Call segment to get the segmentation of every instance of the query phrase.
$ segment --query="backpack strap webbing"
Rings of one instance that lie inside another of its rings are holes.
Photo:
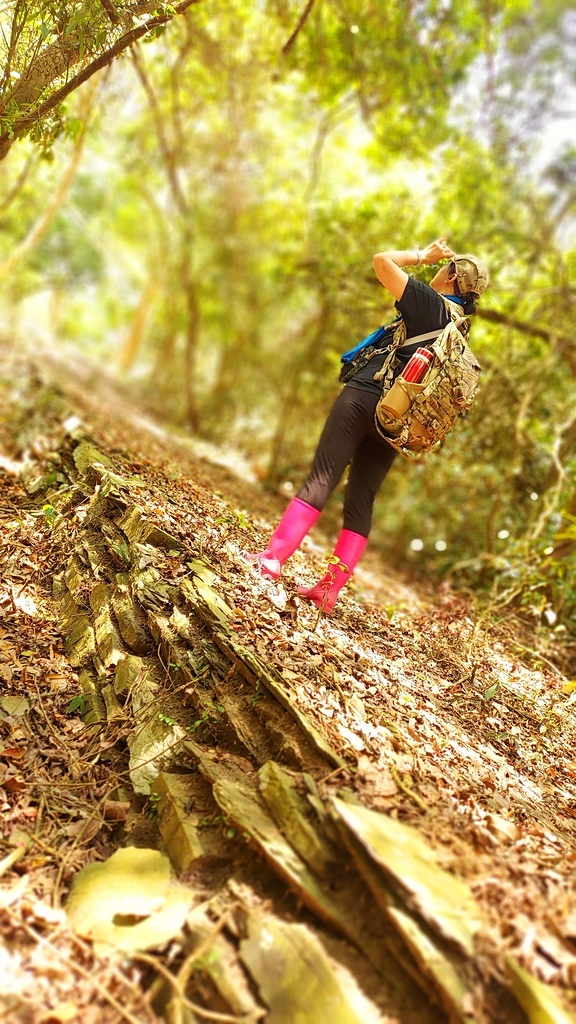
[[[395,351],[411,346],[417,343],[426,341],[437,338],[442,331],[442,327],[441,328],[407,339],[404,343],[398,346]]]

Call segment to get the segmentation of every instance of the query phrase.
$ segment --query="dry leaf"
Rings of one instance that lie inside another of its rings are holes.
[[[169,859],[156,850],[128,847],[117,851],[104,863],[89,865],[75,876],[67,907],[69,925],[77,934],[93,940],[97,951],[103,952],[111,946],[127,952],[152,948],[163,944],[179,933],[193,898],[193,892],[171,881]]]
[[[8,696],[0,698],[0,708],[10,716],[15,717],[21,716],[27,713],[30,709],[29,701],[25,697],[11,696]]]

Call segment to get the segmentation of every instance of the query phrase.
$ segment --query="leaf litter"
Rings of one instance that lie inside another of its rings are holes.
[[[72,443],[64,425],[71,408],[98,451],[106,453],[119,480],[132,480],[130,494],[152,523],[175,539],[175,548],[140,546],[140,568],[154,569],[175,588],[189,577],[189,546],[212,570],[211,586],[230,608],[232,634],[284,680],[292,703],[344,762],[328,768],[309,797],[329,832],[333,796],[349,798],[392,821],[417,828],[439,867],[467,885],[486,922],[475,951],[476,982],[467,984],[459,1010],[487,1020],[524,1020],[511,1004],[497,1017],[490,1001],[494,984],[516,993],[528,1019],[557,1019],[545,1008],[548,995],[576,1008],[576,907],[572,882],[576,820],[575,729],[567,666],[548,645],[534,653],[534,633],[518,618],[482,623],[471,600],[443,585],[435,596],[380,568],[376,554],[360,572],[329,620],[295,598],[295,587],[320,570],[324,547],[316,534],[287,565],[283,584],[262,581],[241,559],[253,510],[256,526],[248,532],[250,547],[264,540],[279,510],[270,508],[253,485],[196,455],[193,443],[173,440],[140,421],[135,433],[128,408],[111,419],[103,415],[106,394],[89,398],[72,382],[54,395],[51,411],[26,418],[25,425],[0,424],[0,450],[23,472],[5,472],[2,482],[0,616],[0,802],[4,865],[0,896],[1,956],[12,981],[2,997],[16,1021],[76,1013],[81,1020],[154,1019],[176,1001],[177,988],[161,996],[162,967],[177,976],[189,956],[189,925],[158,942],[158,972],[144,959],[122,962],[106,956],[67,926],[61,906],[80,871],[109,865],[122,847],[147,849],[160,844],[154,801],[133,792],[128,746],[134,725],[119,703],[117,717],[83,719],[79,668],[66,652],[50,588],[106,495],[90,491],[66,512],[68,540],[54,542],[56,497],[48,501],[39,482],[57,456],[64,465]],[[165,690],[171,667],[165,663],[153,704],[156,723],[219,744],[224,714],[207,705],[198,717],[181,715],[182,699]],[[222,885],[230,884],[229,846],[239,835],[206,795],[207,834],[214,827],[218,839],[206,860]],[[228,949],[263,927],[214,909],[214,891],[201,874],[194,901],[209,896],[212,927],[222,919]],[[230,1010],[209,972],[196,971],[188,989],[210,1012]],[[368,975],[362,982],[383,1020],[420,1020],[414,1005],[378,998]],[[263,913],[264,895],[245,864],[236,892],[243,895],[243,914]],[[423,957],[425,934],[391,908],[416,958]],[[256,711],[269,697],[256,687],[249,701]],[[334,963],[354,963],[355,954],[341,947]],[[244,839],[234,856],[248,861]]]

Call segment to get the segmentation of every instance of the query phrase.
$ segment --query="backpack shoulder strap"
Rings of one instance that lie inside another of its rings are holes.
[[[418,343],[434,339],[438,337],[442,330],[443,329],[437,329],[432,331],[413,337],[407,339],[407,340],[397,347],[396,351]]]

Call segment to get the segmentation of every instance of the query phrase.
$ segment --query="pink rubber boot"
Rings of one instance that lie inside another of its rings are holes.
[[[330,613],[335,605],[339,593],[343,586],[347,583],[367,544],[367,538],[351,531],[343,529],[340,534],[335,549],[334,556],[324,577],[312,588],[298,587],[298,594],[310,600],[325,613]]]
[[[308,532],[320,515],[320,511],[307,503],[298,498],[293,498],[289,504],[280,522],[276,528],[265,550],[253,556],[259,565],[262,575],[274,579],[279,579],[284,561],[295,552]]]

